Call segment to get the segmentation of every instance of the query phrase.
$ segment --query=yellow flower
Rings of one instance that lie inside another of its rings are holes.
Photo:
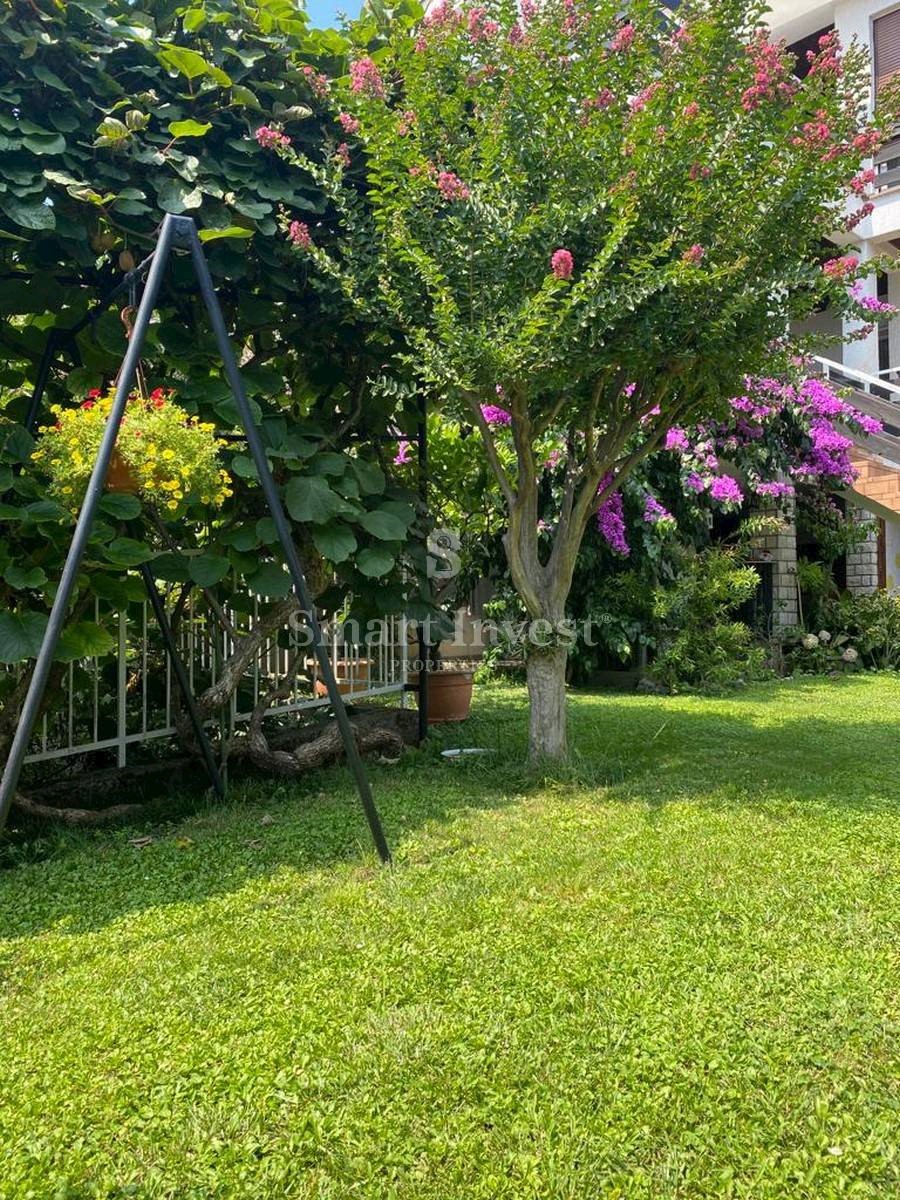
[[[175,458],[175,451],[169,448],[163,450],[161,457],[165,460],[169,461]]]
[[[174,511],[178,508],[178,502],[175,500],[169,500],[166,505],[167,509]]]

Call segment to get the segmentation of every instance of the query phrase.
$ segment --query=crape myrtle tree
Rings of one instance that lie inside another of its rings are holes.
[[[861,269],[851,257],[823,270],[822,239],[847,221],[846,197],[866,188],[859,164],[879,142],[879,129],[866,116],[868,77],[865,53],[825,35],[802,82],[785,47],[773,44],[761,24],[764,6],[743,0],[700,0],[680,6],[677,18],[648,0],[490,2],[474,6],[435,5],[414,32],[401,32],[374,56],[360,55],[334,89],[336,147],[329,161],[312,161],[269,129],[273,149],[328,187],[344,217],[338,236],[296,220],[289,233],[312,279],[350,308],[375,312],[403,331],[421,385],[456,414],[476,424],[506,506],[505,549],[512,581],[533,623],[527,661],[532,755],[561,756],[565,751],[566,602],[583,536],[591,519],[672,429],[715,417],[749,374],[775,374],[786,328],[829,296],[842,312],[860,303],[847,289]],[[538,529],[541,456],[550,431],[562,431],[563,480],[551,538]],[[493,409],[502,408],[515,453],[510,464],[498,452]]]

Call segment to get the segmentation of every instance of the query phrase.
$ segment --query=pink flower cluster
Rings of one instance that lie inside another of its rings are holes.
[[[312,242],[309,227],[305,222],[295,220],[290,223],[288,230],[289,239],[294,246],[304,249],[310,249]]]
[[[335,157],[344,169],[349,168],[351,161],[351,157],[348,145],[345,141],[337,146]]]
[[[393,460],[394,465],[404,465],[410,462],[413,447],[411,442],[404,439],[399,442],[398,451]]]
[[[682,256],[682,260],[685,264],[692,265],[697,265],[701,262],[705,255],[705,250],[702,245],[695,243],[684,252]]]
[[[378,67],[370,57],[366,56],[351,63],[350,68],[350,88],[352,92],[378,99],[383,99],[385,95],[385,87],[383,78]]]
[[[800,134],[791,139],[793,147],[803,148],[815,151],[819,151],[825,148],[830,141],[832,132],[828,120],[828,113],[824,110],[818,110],[814,121],[805,122],[802,126]],[[834,147],[829,153],[829,157],[834,157]]]
[[[470,189],[457,175],[448,171],[440,171],[437,176],[437,186],[443,198],[449,201],[464,201],[470,198]]]
[[[787,482],[779,481],[758,482],[753,489],[757,495],[773,498],[789,497],[795,494],[795,487]]]
[[[742,106],[746,112],[753,112],[765,101],[771,101],[779,98],[788,99],[795,93],[796,85],[789,77],[789,70],[785,56],[784,42],[770,43],[765,29],[759,29],[745,50],[750,58],[754,73],[753,83],[744,90],[741,99]]]
[[[343,111],[338,114],[338,120],[342,127],[345,133],[352,136],[358,133],[360,129],[360,123],[358,119],[351,114]]]
[[[260,146],[267,148],[276,148],[280,146],[289,146],[291,142],[290,137],[285,134],[280,130],[274,127],[263,125],[256,130],[255,137]]]
[[[615,99],[614,93],[607,87],[603,87],[595,97],[589,97],[582,101],[582,109],[586,112],[593,110],[602,110],[607,108],[612,105]]]
[[[556,278],[564,280],[571,278],[574,268],[574,260],[572,254],[566,249],[560,248],[553,253],[550,260],[551,270]]]
[[[838,258],[827,260],[821,268],[826,276],[836,279],[842,279],[854,273],[859,265],[859,258],[854,255],[845,255]]]
[[[848,186],[849,190],[859,197],[863,197],[866,193],[868,186],[875,182],[877,176],[875,169],[870,167],[865,169],[857,174],[849,181]]]
[[[629,102],[629,106],[632,112],[636,113],[644,110],[653,98],[662,88],[662,82],[656,81],[643,89],[636,95],[630,98]]]
[[[736,479],[728,475],[719,475],[712,480],[709,487],[709,493],[712,499],[728,505],[739,505],[743,503],[744,495]]]
[[[838,31],[833,29],[820,37],[818,43],[818,52],[809,50],[806,56],[810,65],[808,76],[831,74],[834,78],[840,78],[843,73],[843,65],[841,59],[841,43]]]
[[[629,22],[620,27],[610,44],[610,49],[615,53],[619,53],[624,52],[630,49],[634,42],[636,34],[635,26]]]
[[[467,30],[470,41],[474,44],[491,39],[499,32],[500,25],[495,21],[487,18],[485,7],[478,6],[469,10],[467,20]]]
[[[314,95],[319,98],[323,98],[328,95],[330,88],[330,84],[327,78],[313,67],[309,65],[304,65],[301,70]]]

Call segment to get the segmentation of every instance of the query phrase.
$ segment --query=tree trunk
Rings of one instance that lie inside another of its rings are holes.
[[[526,662],[526,676],[530,701],[529,754],[532,761],[543,758],[562,759],[567,753],[565,677],[567,654],[565,646],[555,646],[548,649],[529,647]]]

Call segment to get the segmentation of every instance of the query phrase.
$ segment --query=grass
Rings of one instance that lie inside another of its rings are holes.
[[[144,849],[128,844],[135,831],[62,839],[48,860],[0,872],[0,1197],[62,1198],[501,1200],[895,1197],[900,1189],[898,1042],[900,875],[898,679],[859,676],[752,688],[733,699],[573,696],[570,716],[581,758],[550,778],[532,778],[523,764],[523,693],[513,689],[481,690],[474,719],[372,777],[398,863],[392,872],[377,867],[345,773],[336,769],[301,785],[249,784],[228,808],[205,811],[161,829]],[[450,767],[438,757],[441,743],[493,746],[490,759]]]

